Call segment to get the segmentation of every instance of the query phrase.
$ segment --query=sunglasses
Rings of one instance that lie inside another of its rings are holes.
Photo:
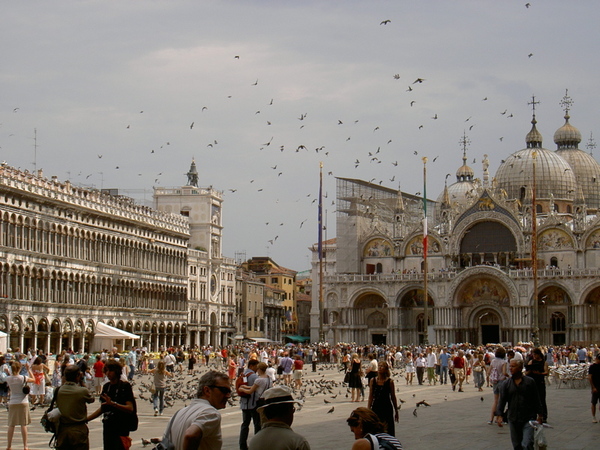
[[[219,390],[223,395],[229,395],[233,392],[232,391],[230,388],[221,386],[214,385],[210,385],[207,387],[211,388],[215,388]]]

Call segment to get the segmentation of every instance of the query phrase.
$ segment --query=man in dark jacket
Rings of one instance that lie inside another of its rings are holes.
[[[508,404],[508,420],[510,428],[511,438],[512,444],[514,449],[533,449],[533,429],[528,421],[537,419],[538,423],[542,423],[543,417],[542,407],[535,382],[532,378],[528,377],[523,374],[523,361],[512,359],[509,368],[511,374],[511,378],[504,381],[499,388],[499,399],[496,412],[496,419],[499,426],[502,426],[502,417],[506,405]]]

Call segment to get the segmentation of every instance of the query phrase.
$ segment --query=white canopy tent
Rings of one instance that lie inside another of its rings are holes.
[[[100,322],[96,323],[96,330],[93,341],[92,350],[94,352],[98,352],[105,348],[110,350],[112,347],[116,347],[122,352],[125,348],[124,341],[128,339],[133,340],[140,339],[140,336],[128,332],[105,324]]]
[[[7,333],[0,331],[0,352],[3,354],[5,354],[7,350],[8,346],[8,337]]]

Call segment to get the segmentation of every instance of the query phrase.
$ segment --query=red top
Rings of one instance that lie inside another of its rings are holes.
[[[455,368],[464,368],[465,366],[463,357],[458,357],[458,356],[453,359],[453,363]]]
[[[293,361],[294,369],[295,370],[302,370],[303,368],[304,363],[302,360],[298,359]]]
[[[103,378],[104,376],[103,370],[104,364],[100,359],[99,361],[95,362],[93,366],[94,374],[95,377],[99,378]]]

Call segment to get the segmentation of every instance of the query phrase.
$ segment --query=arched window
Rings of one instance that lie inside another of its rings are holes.
[[[550,261],[550,266],[553,267],[558,268],[558,261],[557,257],[552,257]]]
[[[376,268],[376,273],[381,273],[383,272],[382,265],[381,263],[377,263]]]

